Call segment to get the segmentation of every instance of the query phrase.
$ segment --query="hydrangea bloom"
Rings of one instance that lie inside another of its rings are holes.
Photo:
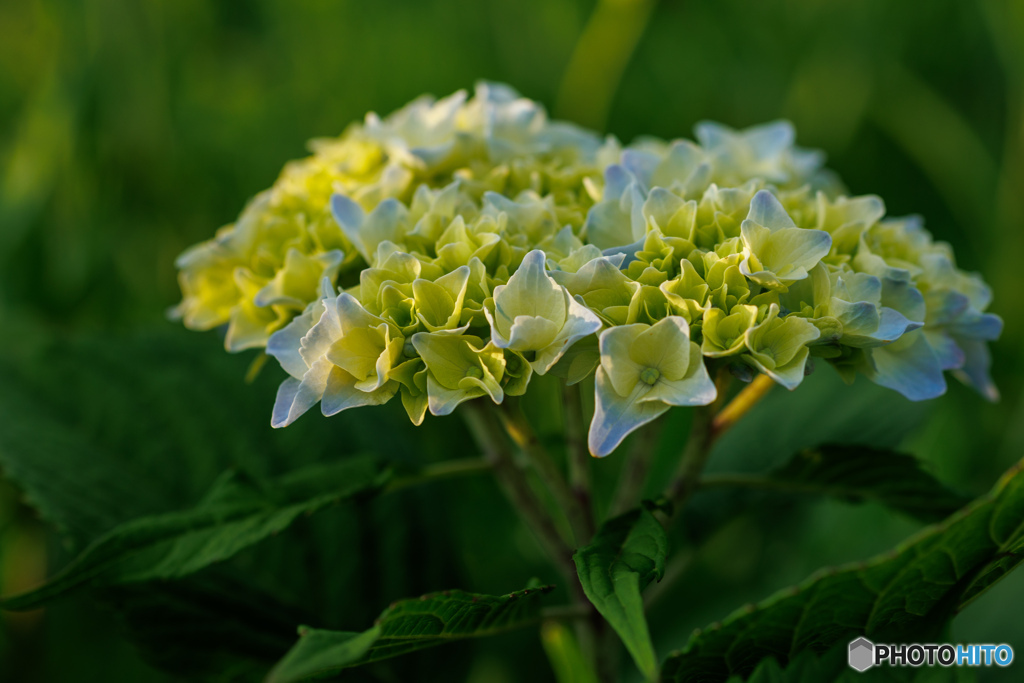
[[[174,312],[194,330],[226,326],[225,346],[231,351],[264,346],[290,375],[278,393],[272,424],[286,426],[319,401],[324,415],[400,397],[413,422],[450,413],[463,401],[484,397],[496,403],[525,392],[533,375],[555,374],[571,384],[594,378],[596,408],[589,443],[595,456],[610,453],[628,433],[676,405],[706,405],[717,398],[707,367],[730,368],[743,377],[761,373],[791,390],[799,386],[814,357],[832,364],[848,382],[858,373],[915,401],[944,393],[946,369],[994,401],[986,342],[999,337],[1001,320],[986,310],[992,295],[980,277],[958,270],[950,246],[933,241],[917,218],[887,219],[881,198],[847,196],[818,153],[797,148],[790,123],[774,122],[739,132],[711,122],[697,125],[695,142],[649,140],[626,146],[568,123],[549,120],[543,108],[502,85],[480,84],[472,98],[462,91],[440,101],[422,97],[384,119],[372,114],[336,139],[313,142],[313,156],[287,165],[275,185],[251,201],[236,222],[178,258],[183,299]]]

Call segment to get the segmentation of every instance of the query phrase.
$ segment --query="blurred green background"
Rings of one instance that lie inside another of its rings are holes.
[[[920,212],[937,238],[954,244],[961,267],[982,272],[995,291],[993,310],[1007,322],[992,363],[1003,401],[992,406],[952,380],[947,396],[919,407],[859,382],[847,390],[824,368],[805,391],[751,416],[750,438],[724,445],[714,467],[762,468],[819,437],[895,443],[927,460],[940,478],[976,495],[1024,453],[1024,312],[1017,299],[1024,248],[1024,3],[1012,0],[857,1],[785,0],[652,3],[630,0],[577,0],[241,1],[18,0],[0,4],[0,346],[3,355],[0,394],[15,386],[154,486],[153,510],[192,504],[224,466],[241,465],[272,473],[352,448],[376,443],[372,429],[309,415],[286,434],[270,434],[269,415],[279,371],[269,367],[253,386],[241,381],[250,357],[226,357],[215,334],[182,333],[163,313],[179,299],[173,262],[176,255],[234,218],[248,197],[271,184],[284,162],[303,155],[307,138],[336,134],[370,109],[384,114],[425,92],[442,96],[482,78],[506,82],[563,116],[630,140],[637,135],[689,136],[694,122],[710,118],[739,128],[783,116],[796,123],[799,145],[822,148],[853,194],[882,195],[892,216]],[[287,575],[317,587],[287,602],[331,610],[333,624],[360,630],[393,598],[449,587],[508,593],[548,570],[486,481],[439,485],[375,516],[423,517],[383,549],[359,547],[370,569],[328,566],[312,567],[283,545],[242,559],[263,569],[279,560]],[[682,645],[689,631],[805,576],[819,565],[865,558],[905,537],[917,524],[868,505],[801,501],[775,507],[773,516],[735,520],[694,558],[688,579],[653,614],[660,653]],[[167,681],[124,636],[146,636],[120,605],[115,600],[73,599],[37,614],[0,616],[0,681]],[[5,483],[0,490],[0,590],[26,589],[66,562],[75,545],[53,534]],[[428,680],[425,667],[463,662],[439,680],[550,680],[536,634],[517,634],[499,642],[440,650],[411,658],[414,678],[371,672],[389,680]],[[960,641],[1009,642],[1024,654],[1024,577],[1017,575],[973,606],[954,625]],[[444,420],[415,436],[424,454],[393,446],[397,458],[445,457]],[[337,585],[363,572],[366,604],[345,599]],[[842,431],[841,425],[865,414],[880,427]],[[302,533],[335,542],[311,521]],[[599,477],[612,480],[618,465],[609,459]]]

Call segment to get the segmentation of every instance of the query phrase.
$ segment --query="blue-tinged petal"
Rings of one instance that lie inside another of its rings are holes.
[[[920,328],[925,324],[921,322],[908,320],[906,317],[896,310],[886,307],[879,308],[880,319],[877,331],[869,336],[881,342],[889,342],[897,340],[904,334]]]
[[[386,241],[397,243],[400,242],[405,232],[405,221],[409,210],[399,200],[392,198],[387,198],[380,202],[366,217],[361,229],[360,242],[364,247],[364,256],[370,263],[370,258],[376,251],[379,244]]]
[[[320,318],[324,310],[322,301],[316,301],[309,305],[303,313],[295,318],[285,327],[272,334],[268,339],[266,352],[276,358],[286,372],[296,379],[301,379],[309,367],[300,352],[302,339]]]
[[[874,383],[895,390],[914,402],[938,397],[945,393],[946,385],[939,359],[921,331],[911,333],[896,343],[872,349],[868,352],[870,356],[871,365],[866,374]]]
[[[858,302],[862,301],[877,304],[881,303],[882,281],[877,277],[867,273],[850,272],[837,275],[833,295],[847,302]]]
[[[591,208],[587,216],[584,229],[588,241],[602,250],[642,239],[646,232],[646,221],[642,212],[645,192],[637,181],[632,181],[622,192],[621,197],[612,197],[606,192],[606,198]]]
[[[998,339],[1002,332],[1003,322],[999,316],[991,313],[983,313],[971,312],[962,317],[949,327],[950,332],[957,338],[974,339],[992,341]]]
[[[332,195],[330,204],[333,217],[349,241],[359,249],[364,257],[368,259],[370,255],[362,252],[362,242],[360,231],[365,218],[365,213],[360,205],[348,197],[339,193]]]
[[[628,434],[639,427],[652,421],[669,410],[669,406],[661,402],[640,402],[642,396],[652,388],[643,382],[638,382],[628,397],[619,396],[611,385],[603,367],[599,367],[596,374],[595,391],[595,411],[588,435],[588,443],[590,451],[594,456],[603,457],[614,451]]]
[[[970,307],[970,299],[965,295],[952,290],[931,290],[925,298],[927,311],[927,321],[930,326],[944,325],[952,322],[965,313]]]
[[[624,167],[618,164],[614,164],[605,169],[604,175],[605,181],[604,194],[604,198],[617,200],[621,198],[631,183],[635,181],[635,177]]]
[[[628,267],[630,263],[637,260],[636,252],[644,250],[645,238],[632,243],[608,248],[602,251],[602,255],[614,264],[617,260],[617,269],[623,269]]]
[[[301,381],[289,379],[282,383],[278,392],[272,416],[272,426],[276,428],[288,426],[313,406],[323,397],[333,365],[326,359],[322,359],[313,364],[305,374]]]
[[[747,218],[773,231],[784,228],[795,228],[796,224],[776,197],[769,190],[760,190],[752,198]]]
[[[709,149],[713,149],[721,146],[725,144],[735,136],[735,131],[728,127],[718,123],[710,121],[700,121],[695,125],[694,130],[695,136],[701,145]]]
[[[944,370],[950,370],[962,367],[966,360],[966,355],[951,335],[941,328],[930,328],[926,327],[923,332],[936,355],[940,366]]]
[[[339,193],[335,193],[331,199],[331,209],[334,219],[342,229],[346,236],[368,263],[373,264],[378,245],[384,242],[399,242],[405,233],[405,226],[408,210],[399,200],[390,197],[383,200],[367,215],[355,201]]]
[[[839,320],[843,327],[843,336],[855,337],[872,335],[878,330],[880,322],[880,312],[874,304],[866,301],[849,302],[833,297],[830,303],[830,315]]]
[[[768,158],[781,153],[794,144],[796,136],[794,126],[787,120],[777,120],[745,129],[742,134],[759,159]]]
[[[654,172],[661,160],[657,154],[648,151],[635,149],[627,149],[622,154],[622,158],[621,165],[635,176],[646,187],[651,187],[651,179]]]
[[[881,305],[896,310],[909,320],[916,322],[923,322],[926,318],[926,303],[922,294],[910,281],[889,277],[882,277],[882,286]]]
[[[999,400],[1000,394],[990,375],[991,357],[987,346],[984,341],[974,339],[970,340],[962,340],[958,342],[965,354],[965,361],[963,367],[953,371],[954,376],[962,382],[976,390],[989,401],[994,402]]]
[[[291,421],[289,418],[301,382],[297,379],[290,377],[282,382],[278,389],[272,415],[271,425],[275,428],[287,426]]]

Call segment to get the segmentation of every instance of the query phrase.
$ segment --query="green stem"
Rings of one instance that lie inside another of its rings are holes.
[[[578,538],[581,544],[589,543],[595,531],[590,469],[591,457],[587,449],[582,404],[582,397],[578,384],[564,386],[563,392],[565,415],[567,454],[569,469],[569,484],[571,492],[583,514],[580,520],[582,537]]]
[[[714,418],[714,412],[709,407],[699,407],[694,410],[691,431],[678,466],[664,497],[671,501],[674,517],[678,513],[698,486],[699,478],[710,453],[715,434],[712,426]]]
[[[507,497],[533,532],[552,561],[563,576],[574,603],[574,613],[586,614],[585,618],[574,618],[576,631],[581,644],[596,643],[604,623],[587,599],[578,578],[571,548],[565,544],[554,522],[539,499],[531,488],[525,474],[516,464],[494,410],[478,401],[464,403],[460,410],[475,440],[482,449]],[[601,666],[601,648],[590,647],[591,657],[597,667]]]
[[[421,484],[489,471],[492,469],[492,464],[483,458],[477,457],[445,461],[428,465],[415,474],[395,479],[388,483],[383,492],[390,493]]]
[[[664,420],[658,419],[642,427],[635,439],[626,460],[610,510],[610,516],[617,516],[637,506],[642,496],[656,448],[664,427]]]
[[[564,476],[546,450],[526,418],[518,404],[509,401],[504,404],[499,414],[507,434],[525,455],[537,474],[554,497],[560,509],[566,513],[574,536],[573,543],[576,547],[586,542],[588,530],[592,525],[569,486]]]
[[[695,409],[691,431],[678,467],[664,496],[672,503],[673,515],[677,514],[700,485],[700,477],[715,440],[734,425],[771,391],[775,384],[771,377],[760,375],[735,396],[729,403],[719,410],[720,405],[725,397],[726,372],[724,368],[718,372],[719,398],[713,405]]]
[[[460,411],[474,439],[483,451],[507,497],[533,532],[550,558],[578,597],[583,594],[577,577],[571,549],[565,544],[554,523],[531,488],[525,475],[514,462],[512,452],[492,411],[478,401],[470,401],[460,406]]]
[[[547,607],[542,610],[541,615],[541,619],[573,620],[588,619],[593,611],[589,604],[585,604],[575,603],[576,604]]]

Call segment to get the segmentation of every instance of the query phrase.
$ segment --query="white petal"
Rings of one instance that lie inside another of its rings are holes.
[[[747,218],[773,231],[784,228],[790,228],[797,227],[795,223],[775,196],[769,190],[760,190],[752,198]]]
[[[783,367],[770,369],[763,365],[752,355],[747,355],[743,358],[751,363],[763,373],[767,375],[779,384],[792,391],[802,382],[805,376],[805,367],[809,352],[808,347],[803,347],[797,352],[792,360]]]
[[[270,336],[267,343],[267,353],[277,359],[286,372],[296,379],[301,379],[309,367],[300,352],[302,339],[319,319],[323,312],[323,305],[320,300],[307,307],[305,311],[294,319],[285,327]]]
[[[291,379],[285,380],[280,387],[276,399],[272,419],[272,427],[283,427],[289,425],[313,406],[323,397],[330,373],[335,366],[326,359],[321,359],[311,366],[301,381]]]
[[[643,402],[639,400],[651,387],[639,381],[630,396],[625,398],[618,395],[612,387],[603,367],[599,367],[596,374],[595,391],[595,411],[588,435],[588,443],[591,454],[602,458],[615,450],[629,433],[641,426],[652,421],[669,410],[669,405],[659,402]]]
[[[551,346],[537,352],[535,359],[531,364],[535,372],[541,375],[545,374],[563,355],[570,348],[579,340],[597,332],[601,329],[602,323],[596,314],[587,307],[577,301],[565,292],[568,311],[567,319],[562,329]]]
[[[321,409],[324,416],[331,416],[347,409],[358,407],[383,404],[390,400],[399,388],[397,382],[391,382],[371,392],[362,391],[356,387],[356,380],[352,375],[335,365],[330,372],[321,403]]]
[[[359,204],[348,197],[336,192],[331,198],[331,211],[334,218],[350,242],[359,249],[361,254],[368,260],[370,255],[364,249],[360,232],[365,218],[365,213]]]

